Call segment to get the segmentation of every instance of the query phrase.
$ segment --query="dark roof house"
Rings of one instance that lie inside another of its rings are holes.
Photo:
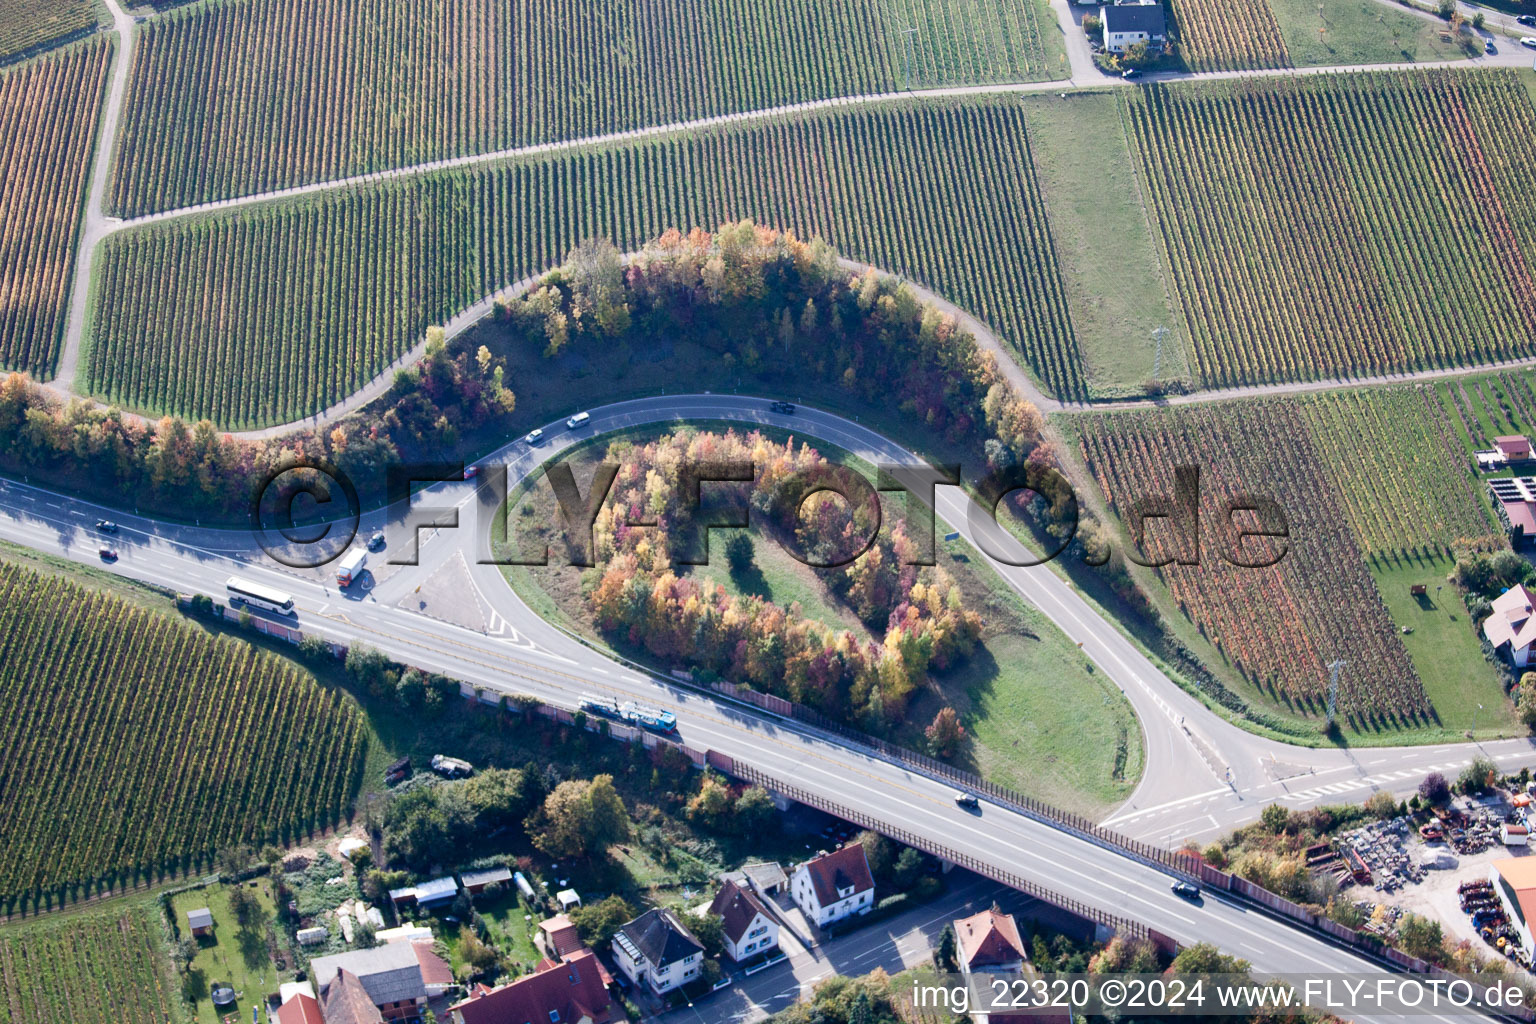
[[[722,918],[722,928],[725,936],[733,942],[739,942],[758,915],[767,916],[767,911],[757,897],[749,890],[738,885],[734,881],[726,880],[710,905],[710,912]]]
[[[328,983],[321,987],[319,1003],[326,1024],[383,1024],[383,1017],[377,1005],[359,977],[343,968],[336,971]]]
[[[648,911],[620,928],[618,935],[627,941],[645,960],[654,965],[671,964],[703,951],[703,947],[672,912],[664,908],[657,908]]]
[[[1154,39],[1166,36],[1166,20],[1162,5],[1158,3],[1122,3],[1107,5],[1100,10],[1105,33],[1144,33]]]

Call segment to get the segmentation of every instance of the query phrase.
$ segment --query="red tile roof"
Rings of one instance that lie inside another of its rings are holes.
[[[318,1000],[306,994],[301,993],[294,996],[280,1006],[276,1014],[277,1024],[325,1024]]]
[[[542,1024],[553,1021],[559,1024],[573,1024],[586,1016],[595,1024],[606,1024],[616,1018],[612,1001],[602,982],[595,955],[588,950],[551,969],[525,976],[509,984],[460,1002],[449,1009],[459,1013],[466,1024]]]
[[[839,850],[818,857],[805,863],[819,905],[825,907],[848,897],[838,896],[839,891],[851,886],[854,894],[873,889],[874,885],[863,846],[857,842],[851,842]]]
[[[583,946],[577,929],[567,914],[560,914],[539,923],[539,927],[547,942],[547,950],[558,957],[564,957],[579,951]]]
[[[962,964],[969,969],[1028,960],[1013,916],[992,910],[988,910],[967,918],[954,921],[953,925]]]
[[[412,943],[420,966],[423,985],[431,987],[446,986],[453,984],[454,978],[451,966],[435,953],[432,942],[417,941]]]

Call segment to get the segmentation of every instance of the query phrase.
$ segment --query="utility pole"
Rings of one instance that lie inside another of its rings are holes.
[[[1327,707],[1327,722],[1330,727],[1334,724],[1340,675],[1341,669],[1348,663],[1341,659],[1337,659],[1326,666],[1330,669],[1331,677]]]
[[[1484,707],[1481,703],[1478,703],[1474,712],[1474,716],[1471,730],[1468,734],[1470,738],[1475,738],[1475,735],[1478,715]]]
[[[911,91],[911,72],[913,37],[919,30],[915,27],[909,27],[898,31],[905,37],[904,44],[904,80],[903,91]]]
[[[1169,331],[1165,326],[1160,325],[1151,332],[1156,345],[1155,352],[1153,379],[1155,381],[1160,378],[1160,365],[1163,342]]]

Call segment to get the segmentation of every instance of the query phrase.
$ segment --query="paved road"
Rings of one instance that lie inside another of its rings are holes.
[[[1013,537],[998,529],[960,489],[945,487],[937,491],[938,516],[980,550],[1005,581],[1055,623],[1129,699],[1142,726],[1146,759],[1143,782],[1107,822],[1126,834],[1172,844],[1188,837],[1207,838],[1256,817],[1263,805],[1280,799],[1294,808],[1360,798],[1378,789],[1406,796],[1428,770],[1455,771],[1480,750],[1513,765],[1536,757],[1531,741],[1347,750],[1299,748],[1254,735],[1217,716],[1163,673],[1113,624],[1104,619],[1050,566],[1020,567],[992,556],[1023,562],[1027,554]],[[539,618],[505,585],[495,566],[477,564],[474,495],[464,484],[455,500],[464,529],[430,532],[421,546],[420,565],[394,568],[367,594],[339,594],[323,570],[299,573],[276,566],[241,532],[181,527],[124,517],[119,571],[190,591],[220,595],[234,559],[252,564],[241,572],[295,592],[308,622],[374,643],[411,662],[439,632],[457,628],[399,608],[419,585],[455,559],[463,562],[490,634],[569,672],[600,678],[622,671]],[[705,395],[636,400],[593,410],[594,431],[685,419],[709,419],[778,426],[843,447],[870,461],[912,462],[914,456],[859,424],[808,408],[788,417],[770,413],[765,399]],[[18,484],[0,484],[0,537],[94,562],[96,540],[86,529],[103,510]],[[547,426],[547,443],[532,452],[519,442],[490,457],[507,463],[513,483],[577,439],[558,421]],[[399,513],[374,512],[363,518],[364,532],[400,520]],[[412,624],[402,632],[393,631],[397,620]]]
[[[401,569],[367,596],[341,593],[322,576],[283,569],[251,551],[250,541],[237,532],[174,527],[123,515],[116,572],[181,590],[223,597],[225,578],[233,572],[283,588],[295,597],[299,626],[341,642],[371,644],[391,656],[495,692],[529,693],[570,706],[581,691],[632,696],[676,711],[682,740],[697,749],[712,749],[907,830],[921,843],[961,847],[989,863],[1119,915],[1130,915],[1181,941],[1210,940],[1267,972],[1375,970],[1369,963],[1218,896],[1196,907],[1171,896],[1166,873],[988,803],[977,816],[954,807],[951,788],[810,729],[680,691],[592,652],[528,611],[492,566],[471,565],[471,587],[486,609],[487,630],[476,631],[431,619],[393,604],[388,589],[399,595],[453,558],[474,558],[473,515],[495,501],[455,483],[433,488],[417,501],[457,506],[466,529],[436,531],[424,542],[418,567]],[[1171,820],[1159,801],[1206,815],[1255,813],[1260,803],[1288,786],[1298,807],[1321,798],[1314,783],[1372,779],[1385,788],[1407,788],[1415,780],[1384,778],[1427,757],[1446,762],[1467,756],[1466,748],[1369,752],[1364,762],[1334,751],[1306,752],[1271,744],[1207,717],[1198,727],[1221,750],[1234,737],[1247,752],[1272,748],[1319,765],[1305,790],[1295,781],[1268,781],[1262,763],[1234,763],[1235,789],[1225,795],[1211,770],[1167,765],[1193,765],[1193,741],[1168,723],[1193,702],[1164,678],[1054,574],[1040,569],[1008,571],[1008,581],[1085,643],[1085,652],[1125,689],[1149,731],[1149,770],[1160,774],[1156,793],[1143,784],[1122,822]],[[684,418],[779,424],[875,458],[900,450],[853,423],[809,409],[794,417],[776,417],[762,400],[717,396],[683,396],[617,404],[594,411],[592,431]],[[0,537],[86,563],[96,563],[95,507],[17,483],[0,484]],[[550,455],[579,440],[559,424],[549,425],[550,442],[536,453],[514,444],[496,455],[515,483]],[[940,497],[940,513],[974,537],[958,490]],[[369,513],[362,528],[400,521],[400,511]],[[1528,745],[1498,753],[1529,755]]]
[[[86,199],[85,214],[77,244],[77,254],[66,323],[64,347],[53,380],[54,385],[65,392],[73,390],[86,318],[92,268],[96,251],[101,241],[122,223],[104,215],[105,193],[123,105],[135,39],[134,19],[123,11],[117,0],[104,0],[113,18],[112,32],[117,37],[109,91],[98,129],[96,150]]]

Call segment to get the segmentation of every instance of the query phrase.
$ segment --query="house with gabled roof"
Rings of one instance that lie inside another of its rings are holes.
[[[612,951],[619,969],[632,983],[645,985],[658,994],[680,987],[700,977],[702,971],[703,947],[671,910],[657,907],[622,926],[612,940]]]
[[[874,883],[862,843],[852,842],[834,852],[823,854],[798,866],[792,876],[791,893],[796,903],[811,921],[821,928],[850,917],[869,913],[874,907]]]
[[[443,994],[454,983],[451,968],[427,942],[395,942],[369,949],[362,949],[316,958],[311,963],[311,975],[329,1024],[332,1014],[326,1009],[329,989],[345,976],[355,978],[385,1019],[392,1020],[418,1016],[429,998]]]
[[[274,1016],[277,1024],[326,1024],[319,1002],[315,997],[306,993],[297,993],[282,1003]]]
[[[951,925],[956,939],[956,960],[963,976],[983,975],[982,979],[970,986],[974,991],[995,992],[1003,983],[1011,992],[1016,982],[1001,982],[997,979],[1023,978],[1027,982],[1038,977],[1031,965],[1015,919],[994,907],[969,917],[955,920]],[[1071,1024],[1072,1016],[1063,1009],[1043,1008],[1038,1010],[1012,1010],[1002,1013],[973,1008],[971,1015],[973,1024]]]
[[[1123,53],[1138,42],[1153,46],[1161,45],[1167,38],[1166,18],[1161,3],[1156,0],[1140,0],[1136,2],[1111,4],[1102,8],[1100,16],[1103,28],[1105,49],[1112,53]]]
[[[380,1006],[373,1001],[374,997],[363,984],[362,979],[345,968],[338,968],[320,988],[319,1004],[325,1024],[385,1024],[386,1018]],[[416,1006],[412,1002],[410,1013],[403,1012],[398,1008],[393,1008],[388,1020],[402,1019],[417,1014]]]
[[[778,948],[779,926],[755,894],[731,880],[726,880],[710,905],[709,912],[719,916],[722,922],[722,938],[728,955],[736,962]]]
[[[1481,625],[1484,636],[1496,651],[1507,647],[1507,657],[1515,668],[1526,668],[1532,664],[1532,649],[1536,644],[1536,597],[1523,585],[1515,585],[1493,600],[1490,613]]]
[[[496,988],[477,985],[468,998],[450,1007],[448,1013],[454,1024],[604,1024],[621,1018],[602,980],[603,973],[594,952],[585,949],[563,963],[543,962],[537,972]]]
[[[975,915],[954,921],[952,926],[956,937],[956,954],[961,972],[967,974],[979,972],[1007,974],[1021,971],[1028,958],[1013,916],[990,909]]]

